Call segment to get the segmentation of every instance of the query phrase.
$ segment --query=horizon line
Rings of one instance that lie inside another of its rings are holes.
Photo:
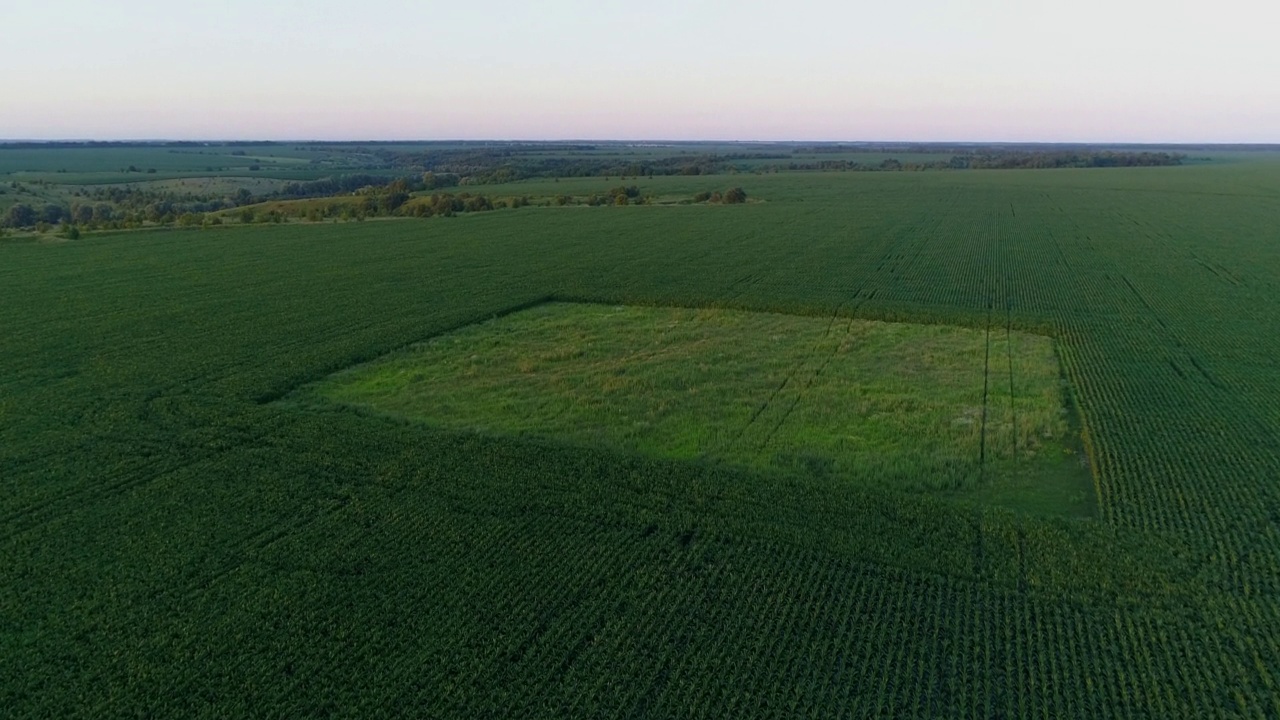
[[[162,143],[219,144],[253,143],[294,144],[442,144],[446,143],[563,144],[671,145],[690,144],[800,145],[804,144],[851,145],[942,145],[951,146],[974,145],[1079,145],[1232,147],[1241,146],[1280,148],[1280,141],[1184,141],[1068,140],[940,140],[794,139],[670,139],[656,138],[638,139],[532,138],[419,138],[365,139],[358,138],[330,139],[306,138],[116,138],[110,139],[65,137],[61,138],[0,138],[0,145],[25,144],[154,144]]]

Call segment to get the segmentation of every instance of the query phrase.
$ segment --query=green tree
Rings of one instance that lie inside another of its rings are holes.
[[[390,214],[396,211],[410,199],[410,195],[402,189],[394,189],[379,197],[379,205],[381,210],[385,213]]]
[[[468,198],[465,202],[465,210],[468,212],[479,212],[492,210],[493,206],[490,200],[486,196],[478,195]]]
[[[70,214],[68,210],[61,205],[50,203],[45,206],[39,218],[50,225],[56,225],[69,218]]]
[[[8,227],[19,228],[30,227],[36,223],[37,217],[34,209],[30,206],[24,203],[20,203],[10,207],[5,217],[3,224]]]

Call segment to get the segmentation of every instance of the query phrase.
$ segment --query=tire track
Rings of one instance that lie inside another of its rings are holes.
[[[760,450],[766,447],[780,428],[790,416],[817,379],[829,365],[838,353],[844,343],[837,343],[822,363],[811,376],[792,401],[790,405],[759,445]],[[855,318],[850,318],[845,328],[844,337],[848,337],[852,329]],[[824,339],[830,336],[830,325],[827,334]]]
[[[800,373],[803,368],[817,355],[818,350],[829,337],[833,326],[839,315],[839,307],[831,317],[823,336],[809,353],[792,370],[774,390],[762,405],[755,411],[750,419],[727,445],[726,449],[732,448],[742,442],[743,438],[770,406],[774,403],[777,398]]]

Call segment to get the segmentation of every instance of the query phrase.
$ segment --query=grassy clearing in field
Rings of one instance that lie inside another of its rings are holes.
[[[753,312],[551,303],[431,339],[393,356],[340,373],[304,391],[328,400],[450,428],[499,435],[522,435],[668,458],[715,460],[763,471],[806,475],[825,480],[939,493],[1048,514],[1088,515],[1093,503],[1090,473],[1072,450],[1057,363],[1050,339],[1036,335],[830,317],[824,318]]]

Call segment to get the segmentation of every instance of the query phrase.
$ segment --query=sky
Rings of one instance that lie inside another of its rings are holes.
[[[148,0],[5,0],[0,17],[0,139],[275,139],[279,140],[508,139],[1171,142],[1280,142],[1280,5],[1266,0],[1071,0],[876,1],[552,0],[510,2],[225,0],[198,3]]]

